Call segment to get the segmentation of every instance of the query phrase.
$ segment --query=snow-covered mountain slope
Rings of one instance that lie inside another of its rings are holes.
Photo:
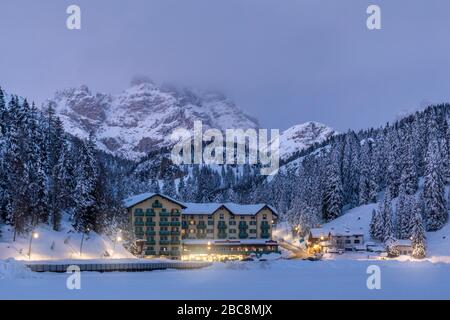
[[[100,93],[92,93],[88,87],[84,86],[57,92],[51,103],[62,120],[66,130],[70,133],[81,138],[86,138],[90,132],[94,133],[100,149],[115,155],[130,159],[137,159],[148,153],[173,144],[169,137],[176,128],[185,128],[192,131],[194,121],[202,121],[204,129],[213,128],[223,130],[233,128],[239,128],[246,129],[259,127],[257,120],[249,116],[239,109],[235,104],[219,93],[199,93],[186,89],[178,89],[171,87],[160,87],[149,81],[133,82],[131,87],[118,95],[112,95]]]
[[[323,124],[316,122],[307,122],[307,123],[296,125],[284,131],[280,136],[280,156],[281,160],[287,160],[296,153],[306,149],[315,144],[320,143],[324,141],[336,133],[334,130],[328,127]]]
[[[33,239],[32,245],[31,260],[77,259],[105,259],[109,254],[109,258],[133,258],[132,254],[130,253],[118,242],[114,247],[114,242],[109,239],[94,232],[90,232],[88,236],[85,236],[82,250],[82,254],[80,257],[80,249],[82,234],[74,231],[69,221],[65,218],[62,222],[61,231],[57,232],[50,227],[45,225],[41,225],[34,230],[39,234],[39,239]],[[14,243],[12,230],[11,226],[0,226],[3,235],[0,238],[0,260],[12,258],[19,260],[28,260],[29,241],[30,241],[29,235],[23,237],[19,235]]]
[[[377,242],[370,238],[370,224],[373,210],[377,208],[378,204],[370,204],[351,209],[340,217],[322,226],[325,230],[347,230],[361,232],[364,234],[364,240],[367,241]],[[446,222],[448,223],[440,230],[433,232],[427,232],[427,259],[433,262],[441,262],[450,263],[450,222]],[[394,209],[397,202],[397,198],[393,199]],[[446,187],[446,193],[450,192],[450,187]],[[383,201],[380,193],[378,201]],[[403,257],[401,258],[404,260],[407,258]]]

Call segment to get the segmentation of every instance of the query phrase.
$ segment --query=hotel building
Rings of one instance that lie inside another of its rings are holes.
[[[272,229],[278,218],[278,214],[274,208],[266,204],[244,205],[232,203],[183,203],[161,194],[146,193],[127,199],[124,203],[130,214],[130,220],[134,229],[137,243],[141,250],[143,256],[165,256],[176,259],[198,255],[245,256],[253,253],[258,254],[278,252],[278,243],[272,240]]]

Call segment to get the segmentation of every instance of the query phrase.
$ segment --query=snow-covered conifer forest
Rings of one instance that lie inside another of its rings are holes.
[[[209,165],[174,166],[170,160],[170,150],[167,146],[156,149],[139,159],[127,159],[106,151],[100,147],[94,132],[83,138],[66,131],[53,102],[39,108],[33,103],[0,90],[0,116],[1,120],[0,153],[0,222],[13,228],[15,236],[25,234],[38,224],[46,224],[55,230],[59,229],[62,215],[68,215],[75,230],[82,232],[92,230],[102,234],[114,233],[118,229],[127,230],[128,219],[121,202],[127,196],[148,191],[160,192],[186,202],[209,202],[270,203],[281,213],[282,219],[292,226],[301,225],[304,235],[309,229],[336,219],[353,207],[379,202],[370,224],[370,234],[373,239],[386,242],[395,239],[413,239],[416,257],[424,257],[426,250],[426,231],[440,230],[448,221],[448,201],[445,187],[450,181],[450,131],[449,126],[450,104],[433,105],[378,128],[329,134],[325,138],[316,136],[307,146],[297,146],[290,139],[280,146],[291,151],[283,159],[279,173],[273,177],[260,176],[256,166]]]

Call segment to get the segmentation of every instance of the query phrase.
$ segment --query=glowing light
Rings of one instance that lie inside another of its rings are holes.
[[[33,238],[36,239],[40,238],[39,237],[39,234],[36,232],[33,233]]]
[[[322,235],[320,238],[323,242],[324,238]]]
[[[117,238],[117,242],[121,242],[122,240],[122,239],[119,235]]]

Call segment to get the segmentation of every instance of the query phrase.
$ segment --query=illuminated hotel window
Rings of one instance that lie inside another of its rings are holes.
[[[195,232],[195,229],[190,229],[189,233],[190,232],[192,234],[196,233]]]

